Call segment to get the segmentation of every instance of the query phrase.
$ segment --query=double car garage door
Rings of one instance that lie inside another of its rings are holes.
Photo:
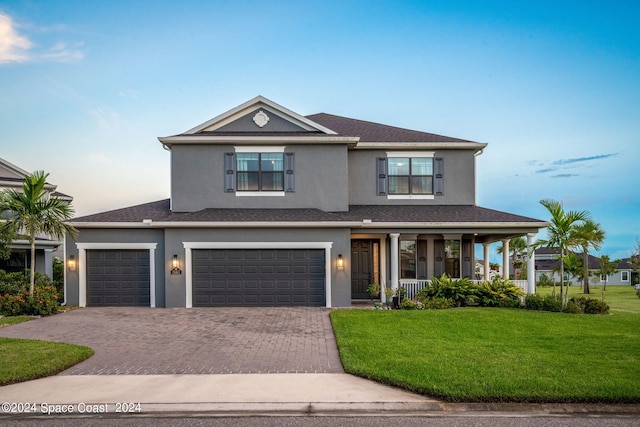
[[[192,292],[193,306],[199,307],[218,306],[325,306],[325,249],[193,249],[192,254]],[[149,250],[87,250],[87,306],[150,306]]]

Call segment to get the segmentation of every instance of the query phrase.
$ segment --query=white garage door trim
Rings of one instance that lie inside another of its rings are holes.
[[[325,293],[326,307],[331,307],[331,254],[332,242],[184,242],[185,253],[186,305],[187,308],[192,308],[193,304],[192,273],[192,250],[195,249],[325,249]]]
[[[79,263],[78,267],[79,277],[79,307],[86,307],[87,287],[86,250],[149,250],[150,276],[150,307],[154,308],[156,306],[155,295],[155,250],[157,247],[157,243],[77,243],[76,245],[79,251]]]

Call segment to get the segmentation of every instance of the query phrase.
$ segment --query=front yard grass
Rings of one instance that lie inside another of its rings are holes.
[[[331,318],[344,368],[349,373],[448,401],[521,402],[571,402],[640,403],[640,315],[622,312],[607,316],[538,312],[514,309],[472,308],[418,311],[336,310],[331,312]]]
[[[0,338],[0,386],[36,379],[56,374],[88,358],[93,354],[93,350],[87,347],[63,343],[58,343],[35,340]],[[33,319],[27,316],[18,316],[14,317],[0,317],[0,327],[11,325]]]

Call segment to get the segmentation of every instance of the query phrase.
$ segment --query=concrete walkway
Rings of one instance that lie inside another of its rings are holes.
[[[410,416],[472,416],[501,415],[513,417],[526,416],[598,416],[605,414],[637,418],[640,414],[640,405],[526,404],[450,404],[382,385],[346,374],[245,374],[234,375],[60,375],[13,385],[0,387],[0,402],[29,403],[29,411],[34,410],[35,415],[95,415],[134,416],[139,415],[174,416],[178,415],[239,416],[275,415],[296,416],[332,416],[365,415]],[[33,416],[34,412],[13,413],[3,404],[0,420],[3,416],[16,417]]]

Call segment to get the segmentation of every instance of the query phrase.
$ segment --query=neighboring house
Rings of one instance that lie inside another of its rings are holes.
[[[0,258],[0,269],[9,272],[23,272],[31,266],[31,249],[29,241],[25,238],[19,236],[10,244],[11,252],[9,259],[4,260]],[[63,245],[64,241],[52,240],[48,235],[41,235],[36,238],[36,262],[35,271],[41,273],[46,274],[53,279],[53,256],[54,252]],[[30,175],[30,173],[5,160],[0,157],[0,190],[11,189],[21,190],[26,176]],[[46,188],[50,196],[61,198],[72,201],[72,197],[56,191],[56,186],[51,184],[47,183]],[[4,218],[7,213],[3,213]]]
[[[557,282],[560,282],[559,265],[560,267],[559,253],[559,249],[555,248],[540,248],[536,250],[535,262],[536,276],[536,283],[544,273]],[[615,274],[607,276],[606,285],[633,285],[633,280],[637,275],[632,269],[630,263],[630,258],[626,258],[619,261]],[[600,268],[600,258],[588,254],[588,265],[590,276],[590,284],[600,286],[606,282],[596,273]],[[570,280],[573,285],[581,286],[583,282],[565,271],[565,280]],[[581,252],[575,255],[581,260],[584,258]]]
[[[70,305],[129,305],[176,307],[241,305],[254,306],[349,306],[353,300],[368,299],[367,286],[374,282],[397,288],[402,281],[426,279],[446,273],[453,277],[474,277],[474,243],[489,243],[535,232],[548,224],[542,221],[476,206],[476,157],[484,150],[485,144],[322,113],[304,117],[260,96],[179,135],[159,138],[161,145],[171,153],[171,199],[75,218],[71,223],[81,231],[76,242],[67,239],[67,253],[78,261],[76,270],[67,269],[67,294]]]

